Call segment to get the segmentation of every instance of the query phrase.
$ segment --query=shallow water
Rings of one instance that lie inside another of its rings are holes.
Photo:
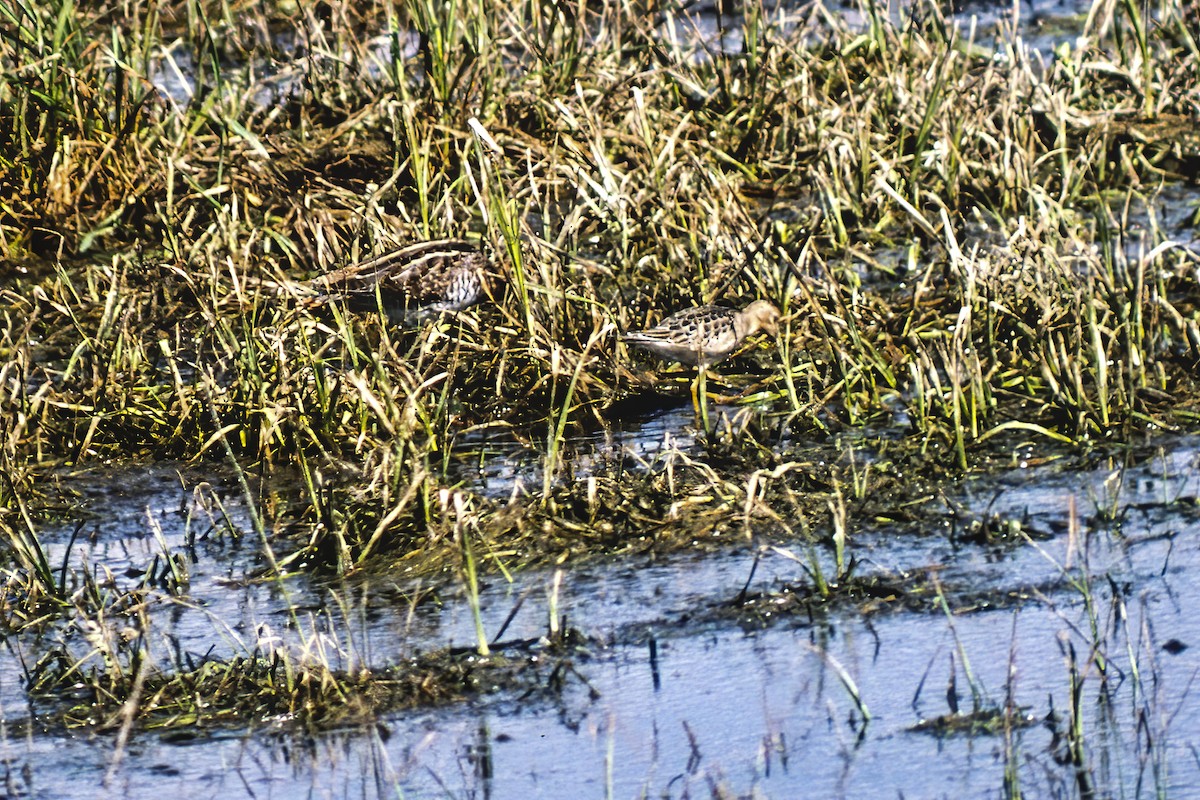
[[[15,789],[34,797],[93,796],[149,797],[173,791],[185,796],[414,796],[561,797],[567,786],[603,796],[709,796],[714,787],[766,797],[1001,797],[1005,770],[1005,741],[994,734],[936,736],[910,730],[920,720],[948,713],[947,688],[953,674],[960,709],[970,710],[973,684],[984,707],[1003,707],[1009,681],[1014,700],[1034,721],[1069,708],[1068,641],[1084,666],[1093,642],[1111,659],[1107,688],[1094,671],[1086,673],[1083,697],[1089,764],[1101,791],[1128,797],[1177,790],[1200,781],[1193,748],[1200,736],[1193,682],[1197,673],[1197,595],[1200,439],[1176,439],[1127,467],[1107,462],[1081,473],[1050,462],[965,482],[947,498],[960,517],[1017,519],[1035,538],[967,544],[948,522],[920,535],[864,527],[850,532],[861,575],[938,574],[953,614],[941,612],[933,594],[910,608],[884,603],[872,612],[848,606],[815,616],[784,617],[764,627],[743,625],[720,612],[745,585],[756,556],[750,542],[716,553],[634,557],[565,571],[560,610],[593,641],[563,693],[523,700],[501,692],[449,707],[387,714],[374,726],[329,732],[313,738],[282,733],[268,721],[237,729],[135,734],[124,749],[112,735],[30,729],[18,654],[36,658],[38,643],[12,640],[0,660],[4,758]],[[341,642],[343,661],[383,666],[413,652],[474,641],[467,605],[454,587],[443,589],[441,603],[408,608],[412,584],[390,575],[333,586],[299,574],[280,586],[240,581],[260,565],[252,541],[235,542],[218,528],[194,545],[186,602],[159,595],[151,611],[161,637],[195,653],[237,652],[267,627],[291,648],[316,634]],[[186,550],[188,531],[207,532],[213,504],[194,489],[204,472],[159,465],[72,476],[92,512],[69,557],[132,576],[163,550]],[[522,594],[528,596],[503,637],[510,639],[544,634],[552,570],[489,578],[483,593],[486,629],[494,634]],[[1048,727],[1037,722],[1018,731],[1011,759],[1029,796],[1080,794]],[[794,561],[768,553],[754,571],[751,590],[769,590],[807,580]],[[250,528],[233,486],[212,482],[235,527]],[[46,530],[53,563],[60,563],[75,525]],[[295,631],[282,613],[287,602],[314,610]],[[850,676],[873,718],[865,724],[839,672]],[[1089,586],[1099,632],[1092,634],[1083,592],[1070,581]],[[1116,509],[1119,523],[1100,522],[1099,509]],[[1162,647],[1169,639],[1190,646],[1173,656]],[[329,589],[343,597],[349,620],[336,608]],[[1114,586],[1125,614],[1114,617]],[[677,411],[646,422],[650,430]]]
[[[1021,0],[1017,3],[989,0],[963,0],[949,5],[944,13],[978,44],[1002,52],[1011,42],[1011,30],[1020,34],[1021,43],[1048,61],[1063,41],[1075,45],[1084,18],[1092,4],[1089,0]],[[223,85],[227,91],[245,92],[252,105],[269,108],[302,91],[308,76],[341,72],[357,62],[354,54],[337,51],[338,43],[325,41],[308,32],[303,43],[295,31],[285,31],[267,35],[276,57],[259,55],[252,47],[248,63],[222,62]],[[716,53],[739,54],[744,50],[744,18],[739,14],[718,14],[716,1],[686,4],[681,10],[664,14],[658,30],[664,41],[690,51],[693,58],[706,58]],[[183,37],[163,45],[155,55],[148,78],[166,100],[181,108],[196,96],[196,57]],[[395,57],[408,61],[419,54],[419,35],[412,30],[378,34],[370,39],[364,71],[374,80],[381,80],[391,73]],[[766,2],[767,21],[788,30],[807,24],[813,15],[812,3]],[[859,3],[829,2],[828,13],[844,20],[853,31],[866,30],[870,25]],[[890,0],[880,14],[902,30],[915,14],[926,13],[907,0]],[[232,77],[243,71],[250,87],[241,87]]]

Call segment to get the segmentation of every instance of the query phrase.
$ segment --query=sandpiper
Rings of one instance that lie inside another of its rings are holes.
[[[626,342],[643,348],[663,358],[697,366],[703,369],[724,359],[747,337],[761,330],[777,336],[780,313],[776,306],[765,300],[756,300],[742,310],[712,305],[685,309],[666,318],[656,326],[642,331],[627,332],[624,336]]]
[[[366,311],[382,308],[393,323],[410,324],[437,313],[460,311],[479,301],[485,292],[491,263],[478,247],[466,241],[447,239],[417,243],[394,249],[335,270],[308,281],[306,286],[319,293],[309,304],[320,305],[339,297],[351,310]]]

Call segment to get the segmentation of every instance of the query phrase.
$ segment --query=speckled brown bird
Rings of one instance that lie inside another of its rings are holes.
[[[460,240],[446,239],[418,243],[391,250],[332,271],[307,282],[305,286],[317,292],[308,305],[322,305],[333,299],[341,299],[352,311],[367,311],[383,309],[392,323],[411,324],[439,312],[458,312],[479,301],[486,292],[491,263],[476,245]]]
[[[776,306],[765,300],[756,300],[741,310],[719,306],[705,306],[686,309],[664,319],[656,326],[645,330],[628,332],[623,336],[626,342],[642,348],[662,358],[673,360],[703,368],[723,360],[749,336],[761,331],[777,336],[781,314]]]

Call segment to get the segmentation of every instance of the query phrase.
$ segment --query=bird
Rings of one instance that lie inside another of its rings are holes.
[[[493,266],[487,256],[473,243],[455,239],[442,239],[416,243],[390,250],[318,276],[302,285],[314,293],[307,305],[323,305],[334,299],[341,299],[351,311],[383,310],[392,323],[408,325],[442,312],[458,312],[478,302],[488,290],[488,277]]]
[[[727,357],[749,336],[761,331],[777,336],[781,314],[777,307],[767,300],[757,300],[740,310],[721,306],[709,305],[685,309],[669,316],[654,327],[639,331],[627,331],[623,338],[628,343],[642,348],[662,358],[700,367],[701,371]]]

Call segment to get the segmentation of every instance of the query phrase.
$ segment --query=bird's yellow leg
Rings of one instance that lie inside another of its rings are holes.
[[[710,428],[707,410],[707,398],[706,383],[707,371],[702,365],[698,372],[697,378],[692,384],[692,397],[694,410],[698,413],[703,429],[706,434],[710,432]]]

